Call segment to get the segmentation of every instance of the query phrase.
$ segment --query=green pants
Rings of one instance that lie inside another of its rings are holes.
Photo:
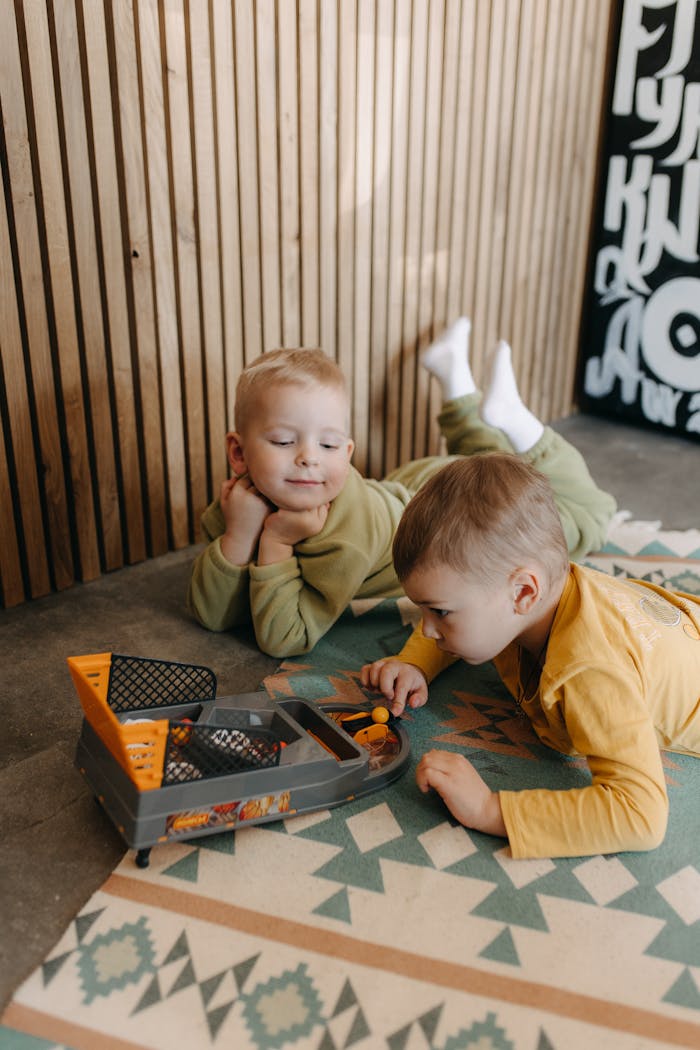
[[[572,560],[581,560],[589,551],[599,549],[603,544],[609,523],[616,509],[615,498],[597,487],[580,452],[550,427],[545,427],[541,438],[529,451],[520,455],[548,479],[552,487]],[[387,480],[400,482],[413,492],[453,458],[489,451],[515,452],[503,432],[485,424],[480,418],[478,410],[482,394],[475,393],[447,402],[437,418],[447,446],[448,455],[423,458],[398,467],[388,475]]]

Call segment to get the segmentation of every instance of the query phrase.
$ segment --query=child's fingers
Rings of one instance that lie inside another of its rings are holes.
[[[420,683],[410,694],[408,698],[408,704],[413,710],[423,706],[427,703],[428,695],[427,685]]]
[[[377,687],[381,668],[386,661],[379,660],[372,663],[364,665],[361,670],[361,681],[364,687]]]
[[[414,668],[396,659],[378,660],[361,668],[361,682],[366,687],[370,687],[380,692],[388,702],[393,715],[398,716],[403,712],[407,704],[412,708],[423,706],[427,700],[427,685],[421,673]]]
[[[417,767],[416,774],[417,783],[421,791],[425,793],[432,787],[442,795],[451,774],[453,762],[456,756],[449,752],[434,749],[423,755]]]
[[[416,770],[416,782],[421,792],[426,793],[433,787],[434,778],[436,774],[435,768],[430,758],[433,752],[429,752],[421,758]]]

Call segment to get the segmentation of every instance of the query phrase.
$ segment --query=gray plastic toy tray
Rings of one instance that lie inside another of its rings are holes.
[[[67,660],[85,713],[75,759],[90,788],[130,848],[137,849],[137,865],[148,866],[151,847],[159,843],[192,838],[337,805],[386,786],[404,772],[411,753],[406,729],[383,708],[363,708],[340,702],[317,703],[294,696],[273,700],[264,692],[216,697],[216,678],[210,669],[196,665],[103,653]]]

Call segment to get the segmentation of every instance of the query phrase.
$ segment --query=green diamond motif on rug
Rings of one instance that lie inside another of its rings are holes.
[[[78,967],[84,994],[84,1000],[87,1005],[98,997],[108,997],[112,991],[122,989],[131,983],[136,983],[147,973],[155,973],[155,954],[146,918],[142,917],[135,923],[127,923],[98,936],[88,945],[80,945]]]
[[[321,1000],[304,964],[300,964],[295,971],[288,971],[259,985],[248,995],[244,997],[244,1018],[253,1039],[259,1050],[281,1050],[285,1043],[309,1036],[315,1027],[323,1022]]]

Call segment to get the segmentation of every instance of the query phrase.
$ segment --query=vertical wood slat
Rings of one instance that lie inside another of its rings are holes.
[[[225,400],[222,315],[221,301],[219,225],[214,132],[214,106],[211,43],[207,0],[190,0],[188,25],[189,35],[191,95],[194,164],[197,264],[203,347],[203,385],[205,440],[208,456],[209,478],[208,493],[216,490],[226,470],[224,437],[227,415]],[[198,517],[204,508],[204,502],[193,510]]]
[[[405,209],[404,272],[402,334],[402,352],[399,451],[399,458],[403,463],[416,455],[413,439],[413,426],[416,408],[416,381],[421,269],[421,214],[423,201],[422,164],[424,143],[426,83],[427,76],[428,0],[416,0],[412,10],[410,75],[408,97],[408,130],[407,175]]]
[[[260,247],[261,251],[263,352],[282,346],[282,315],[280,273],[280,234],[279,181],[281,174],[279,170],[277,92],[276,88],[278,76],[275,6],[274,0],[254,0],[257,109],[258,191],[257,207],[260,225]]]
[[[419,364],[420,355],[432,341],[435,312],[435,284],[437,264],[437,235],[441,126],[444,118],[441,93],[445,44],[445,0],[431,3],[428,12],[428,32],[426,62],[426,113],[423,154],[422,186],[423,198],[419,276],[418,327],[416,350],[417,381],[416,386],[416,409],[413,441],[415,457],[431,446],[430,434],[435,435],[435,420],[430,418],[430,411],[434,406],[429,392],[431,386],[429,376]]]
[[[69,231],[61,172],[59,132],[52,68],[50,33],[46,5],[34,0],[25,4],[24,21],[36,140],[37,172],[41,187],[44,242],[49,273],[47,281],[51,317],[59,364],[58,368],[65,425],[64,437],[77,543],[75,552],[85,579],[95,578],[100,572],[94,513],[92,482],[89,460],[77,332],[73,282],[69,259]]]
[[[446,0],[445,11],[440,107],[439,180],[437,195],[436,234],[434,274],[434,296],[431,322],[433,335],[440,334],[449,320],[454,320],[456,312],[451,311],[449,303],[450,285],[452,278],[451,269],[458,270],[450,249],[451,237],[458,212],[455,181],[458,146],[458,122],[467,124],[460,113],[463,97],[459,77],[462,5],[460,0]],[[428,451],[436,455],[441,449],[442,443],[437,422],[440,400],[436,382],[427,385],[426,398],[427,423],[429,430]]]
[[[534,49],[539,36],[535,22],[538,11],[543,11],[543,7],[534,0],[524,0],[521,6],[514,90],[513,133],[511,146],[507,209],[508,225],[504,248],[500,324],[499,336],[512,343],[516,297],[521,280],[519,267],[521,249],[527,248],[529,228],[525,202],[529,200],[525,188],[531,184],[532,158],[536,141],[532,128],[537,116],[537,104],[539,93],[533,86],[541,64],[536,61]],[[513,362],[517,375],[522,378],[523,359],[519,347],[515,346]]]
[[[216,138],[221,260],[220,282],[222,299],[223,351],[225,378],[225,406],[228,429],[233,429],[233,408],[235,380],[243,366],[243,307],[242,303],[238,174],[237,165],[238,141],[235,112],[235,80],[233,34],[233,14],[231,4],[217,4],[213,6],[211,27],[216,105]]]
[[[256,126],[257,114],[254,7],[251,0],[234,0],[234,12],[236,92],[236,110],[238,134],[238,175],[243,301],[244,362],[249,363],[262,353],[263,347],[260,225],[259,220],[257,131]]]
[[[354,326],[355,234],[355,191],[357,154],[355,148],[356,116],[357,0],[349,0],[339,6],[337,28],[337,218],[337,297],[336,301],[337,339],[336,357],[348,380],[351,392],[354,385],[354,373],[353,368],[355,344]],[[363,433],[358,433],[356,445],[355,462],[361,470],[366,448]],[[354,412],[351,417],[351,425],[354,430],[357,421]],[[352,405],[357,412],[358,406]]]
[[[101,241],[102,272],[105,288],[109,347],[116,416],[116,436],[119,453],[122,485],[122,507],[126,522],[126,537],[130,559],[136,561],[146,557],[146,548],[141,468],[138,443],[133,438],[139,431],[135,406],[135,378],[133,374],[129,330],[120,193],[117,178],[117,161],[109,70],[109,59],[103,8],[91,3],[82,3],[87,75],[86,91],[89,101],[96,187],[99,199],[99,230]]]
[[[569,412],[578,360],[578,344],[583,304],[583,291],[593,219],[592,208],[576,208],[576,201],[592,202],[594,197],[600,125],[603,118],[605,74],[609,36],[613,22],[614,8],[607,0],[597,0],[597,4],[587,5],[580,94],[577,108],[579,129],[574,154],[576,175],[571,190],[575,220],[566,253],[567,265],[561,278],[564,289],[571,288],[576,293],[569,297],[569,309],[566,323],[562,326],[561,367],[556,371],[557,401],[553,413],[554,418],[559,418]]]
[[[30,598],[48,594],[51,588],[46,539],[42,517],[32,423],[29,410],[30,401],[23,357],[22,338],[12,268],[9,264],[12,254],[6,208],[0,208],[0,258],[8,262],[0,271],[0,365],[7,408],[7,423],[11,448],[6,446],[4,430],[0,427],[3,445],[2,481],[3,496],[2,501],[3,535],[0,577],[5,605],[19,605],[25,598],[20,552],[21,544],[25,547]],[[15,515],[17,516],[20,536],[16,532]],[[9,467],[14,467],[14,479]]]
[[[38,437],[36,472],[39,478],[41,506],[36,509],[39,515],[47,514],[47,553],[52,585],[59,589],[69,586],[75,578],[67,494],[62,455],[54,372],[41,257],[39,219],[37,213],[26,106],[31,107],[31,96],[26,96],[20,61],[19,25],[13,11],[0,38],[0,94],[6,143],[10,199],[8,206],[12,208],[16,233],[16,245],[19,282],[16,295],[25,319],[29,365],[27,406]],[[3,256],[3,265],[9,265],[9,257]]]
[[[148,195],[139,89],[139,68],[133,7],[127,0],[116,0],[111,5],[112,20],[109,47],[114,53],[116,98],[115,117],[120,137],[120,155],[123,166],[127,240],[126,252],[128,272],[127,293],[133,300],[133,321],[137,352],[136,362],[144,448],[143,461],[147,499],[149,549],[152,555],[163,553],[168,549],[167,499],[165,465],[167,452],[163,437],[163,422],[160,390],[156,311],[154,299],[153,262],[149,232]]]
[[[4,607],[10,607],[20,604],[25,600],[24,586],[22,576],[18,541],[13,512],[12,485],[9,468],[9,462],[2,428],[0,428],[0,529],[2,529],[3,542],[0,546],[0,580],[2,585],[0,592]]]
[[[356,88],[356,124],[355,128],[356,160],[355,196],[353,210],[354,218],[354,300],[352,324],[353,423],[358,449],[356,463],[363,473],[367,473],[370,448],[369,413],[371,358],[371,293],[373,277],[372,264],[372,228],[374,176],[375,38],[375,6],[372,0],[359,0],[357,13]]]
[[[331,357],[337,357],[337,282],[338,180],[337,123],[338,89],[338,15],[336,4],[318,5],[319,63],[319,249],[320,344]]]
[[[299,94],[299,130],[300,229],[301,305],[301,344],[311,348],[320,344],[320,270],[322,264],[320,249],[319,168],[320,158],[320,111],[319,66],[320,35],[315,0],[299,0],[298,59]]]
[[[188,468],[190,505],[195,514],[206,505],[208,494],[207,477],[209,472],[204,379],[204,358],[195,210],[196,206],[191,129],[186,16],[184,0],[166,0],[159,6],[162,20],[161,33],[165,46],[162,57],[164,77],[171,188],[171,213],[177,293],[182,382],[182,395],[186,429],[186,452]]]
[[[456,94],[458,98],[455,135],[455,156],[452,189],[451,229],[449,249],[447,307],[445,320],[453,320],[462,313],[470,312],[462,290],[465,283],[465,259],[473,247],[467,237],[467,217],[471,181],[469,177],[469,160],[476,147],[472,148],[473,123],[472,119],[475,66],[474,51],[476,39],[476,3],[461,4],[461,17]]]
[[[154,303],[162,413],[162,427],[166,461],[165,468],[168,511],[168,525],[171,542],[176,548],[184,546],[190,539],[189,512],[189,486],[186,468],[186,414],[183,410],[183,387],[181,379],[175,250],[170,213],[170,183],[160,26],[157,0],[139,0],[137,7],[132,8],[137,62],[140,75],[141,113],[145,171],[144,191],[149,205],[149,251],[152,255]],[[138,270],[132,266],[135,284],[138,280]],[[120,0],[120,5],[129,6],[132,0]]]
[[[379,4],[376,11],[374,61],[374,93],[372,239],[371,279],[369,317],[370,321],[370,364],[368,407],[370,434],[368,472],[375,477],[381,477],[384,473],[387,427],[386,395],[388,380],[388,305],[387,290],[389,270],[392,98],[392,74],[394,58],[394,3]]]
[[[500,338],[504,338],[503,301],[504,275],[507,245],[513,234],[509,213],[511,173],[516,158],[513,154],[517,139],[517,129],[515,125],[515,90],[521,15],[505,0],[501,5],[494,5],[501,17],[498,27],[502,38],[500,64],[502,69],[497,115],[487,115],[487,121],[498,125],[494,143],[494,159],[492,176],[494,213],[489,232],[490,254],[489,280],[484,328],[481,334],[486,353],[490,352]],[[515,179],[520,178],[522,174],[515,169]]]
[[[281,345],[294,348],[301,345],[301,327],[300,304],[301,291],[300,272],[300,233],[299,164],[300,160],[297,29],[297,2],[277,5],[277,45],[279,68],[278,81],[280,208],[281,324]]]
[[[554,244],[558,227],[565,221],[565,209],[556,207],[561,177],[560,165],[566,118],[566,73],[570,55],[571,36],[562,1],[553,5],[556,10],[557,23],[551,79],[552,89],[551,124],[552,132],[546,165],[542,173],[542,220],[541,263],[542,273],[549,275],[555,272]],[[550,305],[556,300],[556,288],[550,283],[548,296],[539,296],[534,319],[530,402],[536,415],[545,415],[549,413],[550,392],[544,383],[544,361],[557,352],[553,335],[547,328],[547,316]]]
[[[500,282],[500,265],[501,245],[497,237],[498,226],[502,237],[502,214],[499,214],[500,202],[496,198],[497,185],[501,182],[498,171],[499,161],[498,148],[499,118],[502,102],[502,88],[507,74],[503,52],[506,17],[503,0],[495,0],[490,6],[488,25],[485,11],[482,13],[483,57],[485,63],[483,93],[483,108],[480,113],[482,144],[480,159],[480,191],[478,199],[478,219],[475,215],[474,233],[477,250],[477,263],[473,277],[473,307],[474,341],[479,360],[483,362],[492,346],[495,336],[489,305]],[[481,373],[484,379],[485,368],[482,364]],[[511,122],[506,114],[506,126]]]
[[[99,506],[99,523],[105,569],[114,569],[125,563],[121,523],[118,472],[115,451],[115,435],[112,423],[109,374],[105,368],[104,351],[104,321],[99,273],[100,262],[96,236],[96,226],[92,198],[91,169],[80,60],[77,15],[74,5],[65,4],[54,7],[57,61],[61,95],[67,166],[68,194],[72,203],[71,217],[77,275],[80,292],[80,314],[92,432],[92,441]]]
[[[561,45],[561,59],[557,76],[559,105],[556,137],[559,141],[559,147],[553,158],[550,189],[550,195],[554,196],[563,172],[570,170],[572,186],[577,174],[571,163],[574,139],[577,132],[575,96],[580,80],[581,44],[585,11],[584,5],[577,5],[569,22],[562,20]],[[544,394],[534,409],[542,414],[551,415],[556,398],[553,380],[561,350],[557,342],[560,328],[562,301],[565,290],[561,283],[552,281],[550,301],[542,306],[538,338],[540,355],[537,385]],[[550,216],[549,247],[546,269],[553,274],[561,272],[565,264],[565,248],[568,226],[573,218],[570,207],[564,207],[554,216]]]
[[[405,249],[404,204],[407,184],[409,108],[408,104],[411,52],[410,6],[400,2],[395,5],[394,26],[392,138],[391,145],[391,174],[387,295],[387,345],[390,358],[387,365],[385,450],[385,471],[398,465],[400,454],[399,446],[401,425],[402,364]]]
[[[0,494],[10,492],[14,504],[1,510],[8,537],[0,562],[3,603],[10,604],[198,539],[198,517],[226,474],[222,437],[231,424],[235,381],[243,365],[274,345],[320,345],[341,363],[349,379],[357,467],[378,477],[407,458],[438,451],[439,389],[418,364],[421,350],[461,313],[472,316],[471,364],[478,383],[487,380],[487,352],[500,335],[510,340],[522,394],[546,420],[571,410],[612,0],[572,6],[560,0],[151,0],[63,1],[14,0],[0,44],[0,81],[6,153],[0,348],[3,431],[0,452]]]
[[[509,299],[512,303],[512,320],[504,335],[513,343],[515,372],[521,392],[527,403],[530,399],[530,361],[526,336],[526,321],[531,302],[536,297],[540,274],[533,251],[533,226],[539,173],[537,165],[541,128],[541,104],[544,79],[547,18],[547,6],[534,0],[534,11],[523,10],[521,25],[526,26],[525,18],[531,16],[532,34],[527,41],[527,47],[520,57],[523,80],[519,81],[523,102],[516,109],[516,119],[522,121],[527,130],[522,172],[522,187],[519,192],[519,206],[515,214],[518,223],[515,239],[517,243]],[[513,170],[514,180],[519,174]]]

